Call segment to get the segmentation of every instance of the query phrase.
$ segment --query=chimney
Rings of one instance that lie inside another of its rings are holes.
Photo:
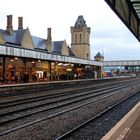
[[[47,49],[49,53],[52,53],[52,43],[51,32],[51,28],[48,28],[48,32],[46,45],[46,49]]]
[[[12,15],[7,15],[7,30],[9,33],[10,34],[14,33],[13,32],[12,19]]]
[[[50,43],[52,42],[51,32],[51,28],[48,28],[48,33],[47,38],[47,42]]]
[[[18,17],[18,29],[23,29],[23,17]]]

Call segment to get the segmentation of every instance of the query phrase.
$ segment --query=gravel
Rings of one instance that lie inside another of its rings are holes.
[[[64,139],[65,140],[100,140],[114,125],[126,114],[140,101],[140,91],[138,94],[132,97],[128,100],[124,102],[120,105],[116,107],[112,110],[105,114],[100,118],[95,121],[90,122],[89,124],[84,126],[84,127],[77,131],[72,134]]]
[[[66,132],[83,122],[89,119],[94,116],[101,111],[102,111],[123,98],[127,96],[128,96],[134,92],[133,87],[130,87],[120,92],[120,93],[106,99],[101,100],[98,102],[89,104],[83,107],[77,109],[73,111],[68,112],[58,116],[40,122],[35,124],[13,132],[6,135],[0,137],[0,140],[27,140],[52,140],[56,138]],[[99,127],[102,128],[102,122],[100,122],[99,124],[98,122]],[[97,135],[95,136],[96,138],[99,134],[97,130],[97,133],[96,131]],[[108,119],[110,123],[110,120],[107,116],[106,119],[107,121]],[[93,136],[91,135],[90,137],[92,138]],[[40,118],[42,117],[41,115]],[[130,90],[131,88],[131,92]]]

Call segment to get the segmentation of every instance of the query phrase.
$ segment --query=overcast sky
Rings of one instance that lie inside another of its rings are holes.
[[[88,27],[91,27],[90,41],[91,53],[91,59],[94,59],[94,57],[98,51],[104,54],[105,60],[130,60],[135,59],[140,60],[140,44],[137,40],[127,28],[114,13],[106,3],[104,0],[5,0],[1,0],[0,19],[0,29],[6,29],[7,20],[6,15],[13,14],[13,25],[14,29],[17,29],[18,22],[17,20],[18,16],[23,16],[23,24],[24,28],[28,27],[32,35],[37,36],[43,38],[47,38],[47,28],[50,27],[52,28],[52,37],[53,41],[57,41],[66,39],[67,43],[70,45],[71,41],[70,26],[74,26],[75,22],[79,15],[83,15],[85,20]]]

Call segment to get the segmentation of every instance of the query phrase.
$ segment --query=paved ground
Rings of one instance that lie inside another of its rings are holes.
[[[123,117],[119,122],[120,123],[118,123],[100,140],[140,140],[140,101],[136,106]]]

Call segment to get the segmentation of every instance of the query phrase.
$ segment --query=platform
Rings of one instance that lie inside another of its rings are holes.
[[[94,84],[101,83],[101,81],[104,82],[109,82],[118,80],[123,79],[121,80],[126,80],[130,78],[136,78],[134,77],[127,76],[124,76],[120,77],[116,77],[106,78],[90,79],[77,79],[71,80],[49,81],[34,82],[24,83],[15,83],[9,84],[11,83],[7,84],[0,84],[0,95],[4,93],[9,93],[23,91],[30,91],[35,90],[33,91],[37,90],[38,92],[40,88],[41,90],[45,88],[45,90],[47,89],[54,88],[52,89],[56,88],[56,89],[61,86],[74,85],[78,84],[79,82],[79,84],[83,82],[93,82]]]
[[[140,140],[140,102],[134,106],[118,123],[100,140]]]

